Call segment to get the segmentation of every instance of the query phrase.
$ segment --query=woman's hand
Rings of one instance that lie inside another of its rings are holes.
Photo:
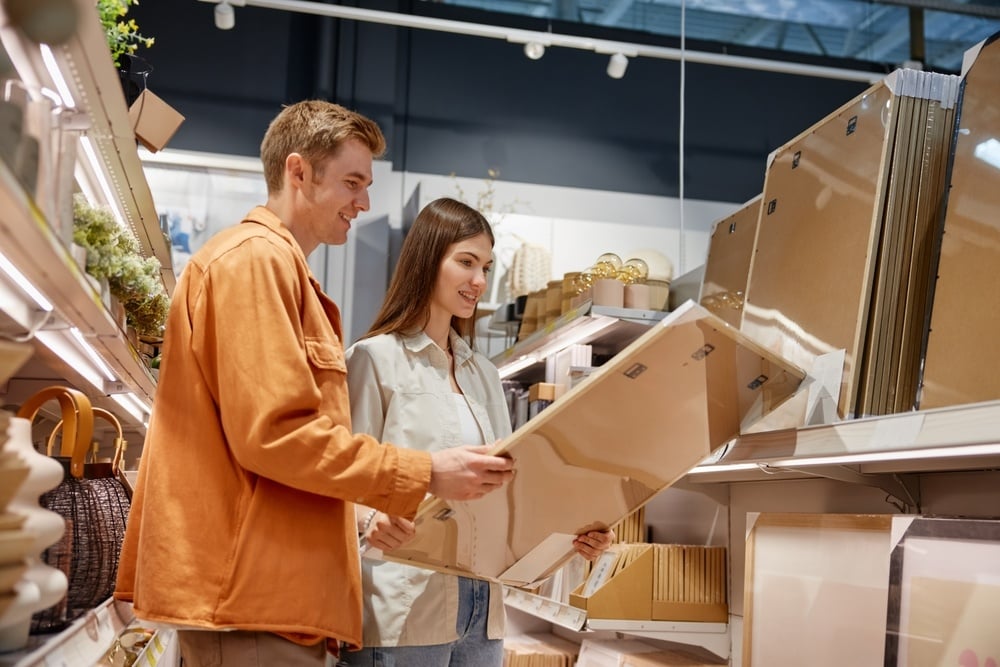
[[[388,551],[397,548],[409,541],[415,536],[415,527],[414,523],[404,518],[391,516],[377,511],[369,523],[363,536],[366,540],[368,547]]]
[[[605,531],[591,531],[587,533],[579,535],[574,539],[573,544],[575,551],[590,562],[595,560],[610,547],[615,538],[615,534],[613,530],[609,529]]]

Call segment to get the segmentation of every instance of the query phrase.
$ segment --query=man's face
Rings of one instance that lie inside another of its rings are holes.
[[[319,243],[334,245],[344,244],[353,219],[361,212],[369,210],[370,202],[368,190],[373,181],[371,152],[361,141],[352,139],[345,143],[338,154],[317,165],[311,165],[307,168],[306,179],[301,189],[304,200],[302,208],[303,216],[308,219],[309,234]]]

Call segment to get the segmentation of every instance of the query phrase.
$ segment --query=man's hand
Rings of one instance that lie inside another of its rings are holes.
[[[513,477],[513,462],[510,458],[488,455],[493,446],[484,446],[466,446],[449,448],[431,453],[432,461],[432,471],[429,492],[437,497],[448,500],[470,500],[483,497],[486,493],[498,489]]]
[[[614,531],[610,529],[606,531],[593,531],[577,536],[574,540],[573,544],[575,551],[589,561],[594,561],[604,552],[610,547],[615,537]]]
[[[364,537],[369,547],[387,551],[397,548],[415,537],[415,526],[413,522],[401,517],[394,517],[378,511],[369,523]]]

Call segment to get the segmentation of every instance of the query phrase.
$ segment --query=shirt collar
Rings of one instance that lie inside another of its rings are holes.
[[[240,224],[252,223],[262,225],[287,242],[299,255],[308,268],[308,261],[298,243],[290,231],[276,214],[265,206],[255,206],[246,216]],[[310,282],[317,291],[322,291],[322,287],[312,273],[311,267],[308,271]]]
[[[264,206],[256,206],[247,214],[242,223],[255,223],[266,227],[291,244],[302,254],[301,248],[290,231],[276,214]]]
[[[434,342],[423,330],[411,335],[399,335],[403,344],[410,352],[417,353],[423,352],[431,347],[437,347]],[[449,337],[452,349],[456,362],[460,363],[463,362],[472,356],[472,350],[468,343],[453,329],[449,333]]]

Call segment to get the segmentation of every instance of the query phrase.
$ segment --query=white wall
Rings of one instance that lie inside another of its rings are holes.
[[[552,280],[561,278],[564,273],[588,268],[603,252],[614,252],[626,260],[634,250],[651,249],[664,254],[672,264],[675,277],[704,264],[713,223],[735,211],[740,204],[694,200],[660,197],[618,192],[506,182],[501,178],[462,178],[429,174],[393,172],[391,162],[377,160],[373,166],[374,183],[370,190],[371,209],[356,220],[355,228],[386,218],[391,229],[401,229],[404,205],[419,186],[421,206],[439,197],[450,196],[478,206],[481,195],[492,193],[492,204],[485,211],[494,223],[497,237],[495,275],[502,277],[521,241],[536,243],[550,251]],[[230,207],[209,216],[206,233],[236,222],[242,214],[265,199],[259,160],[187,151],[166,150],[156,154],[142,153],[157,209],[192,209],[191,201],[206,201],[198,195],[208,182],[214,187],[209,201],[227,203]],[[351,303],[357,299],[381,299],[383,294],[369,294],[355,283],[351,239],[346,247],[319,249],[310,258],[310,265],[332,298],[344,308],[345,330],[351,331]],[[502,295],[496,289],[491,296]]]
[[[505,238],[503,250],[515,242],[508,236],[513,234],[548,247],[553,257],[553,278],[560,278],[564,272],[586,268],[603,252],[614,252],[624,257],[632,250],[651,248],[665,254],[673,262],[675,276],[701,265],[707,256],[708,242],[714,222],[734,212],[740,204],[685,199],[683,210],[677,198],[585,189],[506,182],[501,177],[491,183],[487,178],[475,179],[411,173],[393,175],[399,180],[384,190],[376,183],[376,198],[384,195],[394,202],[405,202],[419,184],[422,204],[443,196],[461,198],[471,204],[492,185],[494,219],[500,217],[497,225],[498,245]],[[394,215],[390,211],[390,225],[401,226],[399,211]]]

